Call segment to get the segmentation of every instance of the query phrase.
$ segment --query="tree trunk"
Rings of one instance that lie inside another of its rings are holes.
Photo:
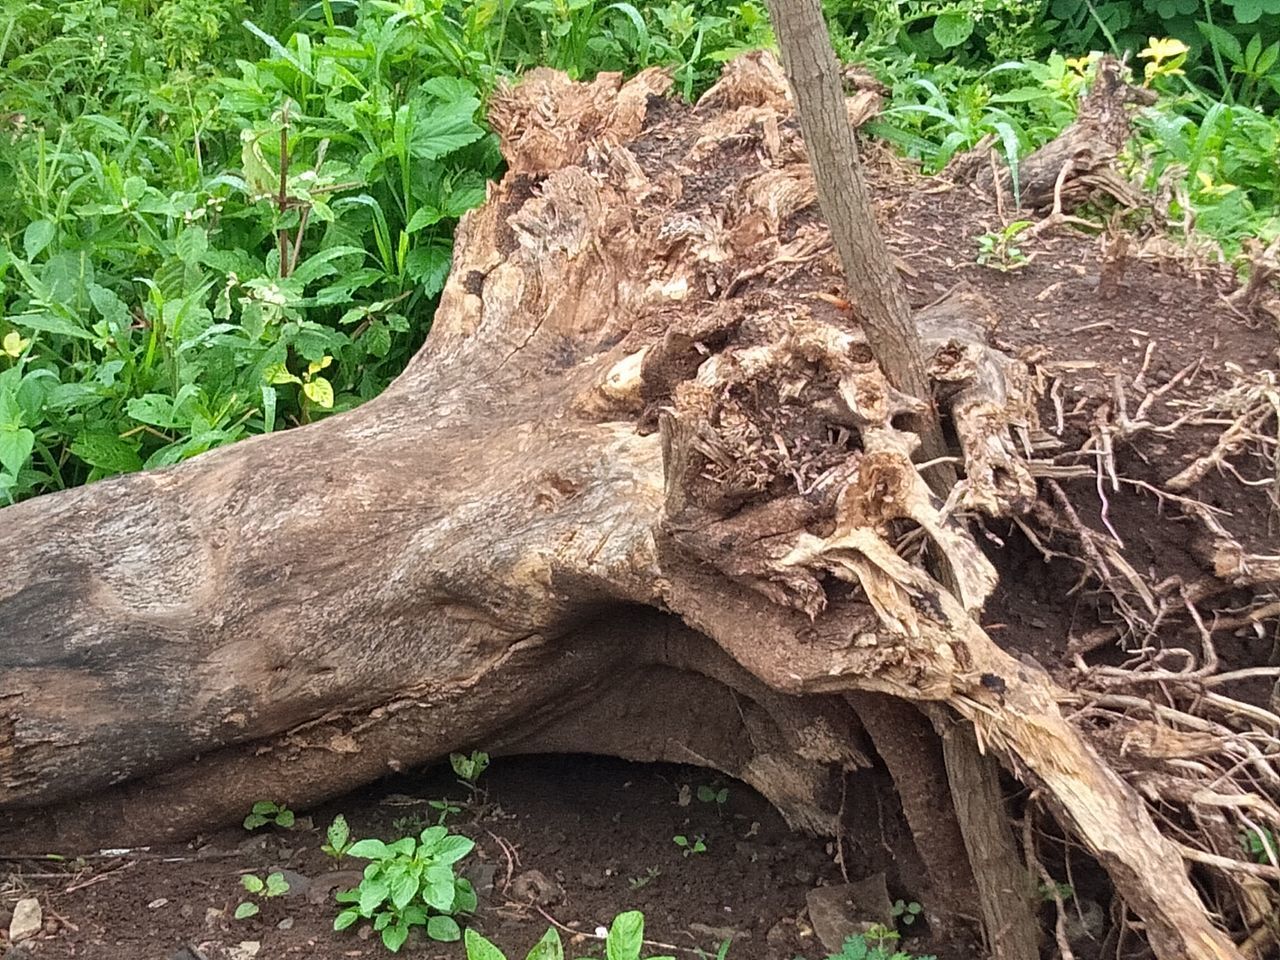
[[[0,554],[9,559],[0,588],[0,838],[6,851],[189,835],[268,796],[301,807],[464,746],[494,743],[508,750],[595,749],[631,757],[708,763],[759,788],[800,828],[835,831],[843,775],[864,763],[868,746],[845,694],[861,690],[950,705],[1015,773],[1036,785],[1109,873],[1164,959],[1238,958],[1231,941],[1211,925],[1175,847],[1161,836],[1140,799],[1057,711],[1058,687],[1002,652],[971,618],[995,585],[994,571],[961,524],[942,513],[910,460],[919,438],[896,425],[919,406],[884,380],[856,324],[807,294],[832,282],[822,229],[796,216],[813,199],[813,177],[785,126],[785,91],[767,55],[740,59],[694,112],[669,104],[646,122],[651,100],[670,84],[659,71],[577,85],[548,70],[493,98],[491,117],[510,163],[506,177],[460,226],[452,273],[424,351],[379,399],[311,426],[222,448],[170,469],[117,478],[0,511]],[[990,349],[969,301],[951,302],[916,318],[966,465],[960,505],[996,515],[1026,509],[1036,492],[1012,439],[1015,426],[1033,415],[1021,366]],[[898,553],[889,537],[910,525],[955,572],[954,595]]]

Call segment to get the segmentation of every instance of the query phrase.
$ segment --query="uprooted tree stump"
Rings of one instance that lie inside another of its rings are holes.
[[[1230,939],[1212,925],[1175,846],[1161,835],[1141,798],[1057,709],[1064,694],[1046,674],[1003,653],[973,619],[998,579],[960,516],[1020,516],[1040,503],[1022,443],[1037,427],[1028,370],[989,345],[990,317],[980,300],[962,293],[918,314],[938,403],[949,421],[965,476],[945,504],[933,496],[912,460],[919,439],[900,427],[917,403],[889,387],[856,322],[814,279],[832,276],[826,231],[803,213],[815,195],[778,66],[765,54],[740,58],[693,110],[660,100],[670,81],[658,70],[581,84],[538,70],[491,104],[510,169],[459,229],[453,270],[426,346],[402,376],[377,400],[324,422],[220,449],[173,468],[120,478],[20,504],[0,512],[0,665],[0,793],[6,849],[136,843],[235,819],[265,795],[302,807],[479,742],[501,751],[574,750],[711,766],[755,786],[799,828],[836,833],[844,773],[892,749],[893,713],[905,701],[949,707],[1009,769],[1032,786],[1104,867],[1163,959],[1239,957]],[[932,851],[961,848],[954,818],[913,815],[912,793],[947,778],[892,761],[908,819]],[[939,901],[959,911],[974,879],[940,856],[932,877]],[[941,559],[957,588],[953,595],[926,571]]]

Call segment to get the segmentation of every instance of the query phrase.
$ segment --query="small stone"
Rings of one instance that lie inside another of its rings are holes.
[[[257,957],[261,949],[261,943],[258,941],[241,941],[237,945],[229,947],[227,951],[228,960],[252,960]]]
[[[286,917],[277,924],[277,929],[284,931],[290,930],[294,925],[294,918],[290,917]]]
[[[492,894],[494,887],[497,871],[497,866],[491,863],[475,862],[463,868],[460,872],[463,877],[470,881],[478,896],[488,896]]]
[[[337,892],[352,889],[358,886],[362,879],[362,872],[354,870],[336,871],[323,874],[310,881],[306,894],[306,901],[313,905],[325,905],[331,901],[332,895]]]
[[[818,938],[826,949],[835,954],[840,953],[847,938],[864,933],[874,925],[893,926],[892,903],[889,899],[884,874],[876,874],[856,883],[822,887],[810,890],[806,896],[810,921]]]
[[[750,933],[730,927],[718,927],[696,922],[689,924],[689,930],[694,934],[708,937],[720,943],[726,940],[736,943],[750,939]]]
[[[13,915],[9,925],[9,939],[13,944],[31,938],[41,931],[43,923],[42,911],[38,899],[34,898],[24,898],[17,901],[13,910]]]
[[[793,873],[796,881],[801,884],[807,886],[811,885],[815,879],[814,871],[802,865],[796,867]]]
[[[58,920],[52,917],[44,919],[43,930],[46,936],[53,936],[57,934],[62,927]]]
[[[148,909],[158,909],[166,906],[169,902],[168,898],[160,897],[148,903]]]
[[[216,928],[220,926],[225,917],[225,911],[221,909],[213,907],[206,908],[204,921],[206,928]]]
[[[512,899],[529,902],[541,906],[549,906],[560,902],[564,896],[563,888],[540,871],[529,870],[516,877],[512,884]]]
[[[185,918],[190,918],[194,912],[193,907],[188,903],[184,903],[180,906],[179,911],[180,915]]]
[[[357,937],[362,940],[368,940],[372,936],[373,930],[369,924],[362,924],[357,931]]]
[[[312,882],[308,877],[292,870],[279,868],[274,868],[268,873],[279,873],[290,888],[282,895],[287,898],[305,897]]]
[[[585,888],[591,890],[601,890],[605,885],[605,880],[599,871],[593,870],[586,870],[581,873],[579,877],[579,883]]]

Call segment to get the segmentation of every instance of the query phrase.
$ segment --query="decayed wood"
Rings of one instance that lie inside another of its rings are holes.
[[[840,79],[841,73],[831,44],[820,0],[769,0],[769,7],[815,181],[819,203],[844,269],[844,275],[873,353],[893,386],[924,402],[923,410],[911,414],[912,429],[921,439],[926,457],[932,460],[945,452],[940,425],[932,408],[930,386],[905,291],[876,222],[864,180]]]
[[[1140,202],[1134,188],[1114,171],[1112,164],[1131,136],[1130,110],[1134,103],[1154,103],[1154,92],[1127,84],[1124,65],[1112,56],[1104,56],[1097,62],[1089,90],[1081,100],[1076,120],[1050,141],[1021,160],[1018,166],[1018,198],[1022,207],[1029,210],[1048,210],[1060,201],[1060,211],[1070,211],[1096,192],[1106,193],[1130,207]],[[994,159],[995,138],[989,135],[971,150],[956,156],[948,167],[948,174],[957,179],[974,181],[981,189],[991,192],[998,190],[1011,201],[1014,196],[1009,169]]]
[[[916,403],[885,381],[857,324],[807,295],[812,278],[782,283],[798,261],[817,264],[822,241],[789,225],[813,185],[766,102],[732,108],[760,168],[712,161],[714,190],[684,152],[700,148],[692,124],[730,123],[722,109],[664,110],[663,127],[643,135],[647,102],[670,82],[653,70],[625,84],[611,76],[583,86],[546,71],[496,98],[493,115],[512,170],[460,227],[453,269],[427,346],[386,394],[357,410],[295,431],[249,441],[170,468],[41,498],[0,512],[0,554],[10,559],[0,589],[0,807],[7,850],[62,837],[140,837],[165,825],[188,831],[269,794],[301,805],[482,739],[519,749],[597,742],[633,756],[716,764],[764,790],[800,825],[832,830],[835,774],[860,764],[866,748],[843,695],[858,690],[947,705],[972,724],[980,744],[1037,787],[1110,875],[1164,959],[1238,958],[1238,950],[1208,919],[1174,846],[1158,833],[1141,799],[1060,714],[1053,682],[1003,653],[971,618],[996,583],[993,568],[911,462],[920,438],[894,425]],[[707,703],[737,704],[714,738],[643,713],[654,738],[616,707],[647,676],[672,686],[693,723],[708,721]],[[914,561],[923,547],[948,559],[955,596]],[[960,375],[946,381],[943,406],[957,420],[970,392]],[[990,484],[973,509],[1017,510],[1001,484]],[[1016,377],[975,392],[1026,403]],[[964,458],[980,474],[989,443],[962,440]],[[976,438],[1018,429],[1013,418],[985,420]],[[946,355],[976,355],[959,336]],[[678,752],[668,733],[694,737]]]

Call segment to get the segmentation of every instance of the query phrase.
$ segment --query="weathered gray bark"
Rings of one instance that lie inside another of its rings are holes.
[[[460,228],[454,265],[426,348],[376,402],[315,425],[219,450],[168,470],[107,481],[0,511],[0,706],[0,831],[10,851],[68,838],[108,843],[229,818],[267,794],[299,806],[480,740],[516,749],[594,745],[629,756],[710,763],[758,787],[800,826],[833,831],[840,777],[863,762],[866,745],[843,695],[862,690],[951,706],[1010,768],[1035,785],[1110,874],[1165,959],[1239,957],[1207,917],[1174,846],[1161,836],[1141,800],[1060,714],[1052,681],[1005,655],[971,618],[995,585],[994,571],[961,525],[941,512],[911,460],[919,439],[895,425],[918,405],[885,382],[855,322],[815,314],[812,299],[776,280],[806,255],[818,270],[822,238],[789,222],[814,194],[809,170],[779,132],[784,98],[764,57],[731,67],[718,107],[665,111],[664,127],[640,138],[649,99],[669,84],[657,71],[581,85],[538,71],[491,105],[510,172]],[[1000,377],[980,321],[946,324],[936,313],[919,319],[967,468],[960,503],[990,513],[1011,512],[1027,478],[1012,443],[1009,412],[1027,403],[1016,378]],[[955,594],[897,553],[894,530],[910,525],[950,562]],[[722,130],[738,129],[755,164],[685,161]],[[644,681],[664,683],[687,723],[627,707]]]

